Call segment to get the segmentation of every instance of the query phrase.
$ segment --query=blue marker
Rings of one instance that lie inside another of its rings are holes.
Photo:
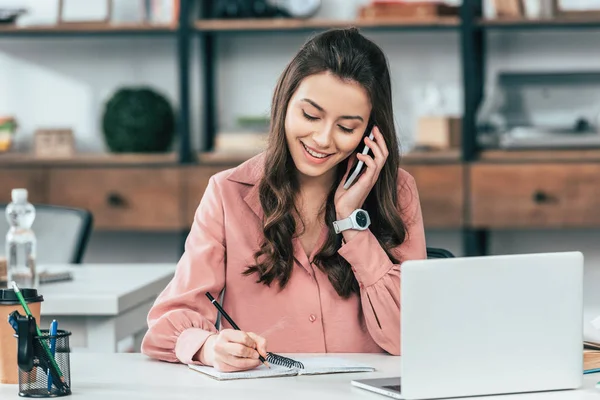
[[[598,369],[592,369],[586,370],[582,373],[587,374],[596,373],[600,372],[600,368],[596,368]]]
[[[55,355],[56,347],[56,343],[57,325],[58,325],[56,320],[53,320],[50,326],[50,328],[49,332],[50,336],[55,336],[50,339],[50,351],[53,358]],[[52,386],[52,378],[51,374],[48,374],[48,390],[50,393]]]

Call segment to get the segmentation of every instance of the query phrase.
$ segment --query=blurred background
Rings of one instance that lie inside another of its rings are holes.
[[[429,246],[446,248],[456,255],[500,254],[568,250],[583,250],[587,265],[599,264],[600,144],[598,129],[600,70],[600,0],[375,1],[349,0],[0,0],[0,203],[9,203],[11,188],[27,187],[31,202],[85,209],[93,214],[93,230],[82,259],[88,263],[177,262],[209,175],[242,162],[263,149],[272,93],[279,74],[309,36],[332,27],[357,26],[387,52],[392,75],[395,114],[405,168],[415,176],[421,198]]]

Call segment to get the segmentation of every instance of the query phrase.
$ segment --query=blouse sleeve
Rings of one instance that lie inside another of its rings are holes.
[[[185,251],[178,263],[174,277],[158,297],[150,310],[148,317],[148,330],[142,342],[141,352],[151,357],[170,362],[180,362],[186,364],[201,364],[193,358],[210,335],[217,332],[214,323],[216,319],[216,310],[207,299],[205,294],[208,290],[216,299],[224,287],[225,273],[225,250],[224,217],[222,199],[218,185],[213,175],[209,181],[204,195],[196,212],[191,230],[185,244]]]
[[[400,355],[400,278],[401,264],[394,264],[390,259],[371,231],[367,229],[358,233],[338,250],[338,253],[348,261],[360,286],[361,303],[368,330],[375,342],[383,349],[391,354]],[[414,178],[402,169],[399,173],[399,202],[404,211],[403,220],[407,228],[407,234],[404,242],[391,251],[398,260],[426,259],[426,244],[420,203]]]

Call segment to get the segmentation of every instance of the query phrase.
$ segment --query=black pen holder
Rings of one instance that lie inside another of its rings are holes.
[[[56,335],[49,335],[49,330],[41,330],[42,336],[37,335],[35,327],[35,319],[31,317],[18,318],[18,355],[19,377],[19,396],[24,397],[45,398],[71,395],[70,359],[70,350],[69,339],[71,332],[62,330],[58,330]]]

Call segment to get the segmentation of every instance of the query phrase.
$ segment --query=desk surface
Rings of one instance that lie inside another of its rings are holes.
[[[151,360],[140,354],[108,354],[72,353],[71,358],[72,382],[73,395],[67,398],[79,398],[88,400],[103,399],[186,399],[225,399],[297,400],[325,399],[329,400],[366,399],[383,400],[387,398],[349,385],[352,379],[399,376],[400,371],[400,358],[386,355],[351,354],[335,354],[331,356],[348,358],[371,365],[376,368],[376,372],[269,378],[231,381],[217,381],[196,372],[181,364],[173,364]],[[510,395],[494,396],[492,400],[579,400],[600,398],[600,390],[595,388],[595,384],[600,378],[600,374],[584,375],[584,387],[578,390],[532,393],[521,395]],[[16,385],[0,385],[0,399],[18,398]]]
[[[49,270],[68,267],[74,273],[74,280],[40,285],[39,292],[45,297],[41,309],[42,315],[63,316],[88,315],[107,316],[117,315],[155,296],[164,289],[174,275],[176,264],[84,264],[73,266],[46,266]]]

